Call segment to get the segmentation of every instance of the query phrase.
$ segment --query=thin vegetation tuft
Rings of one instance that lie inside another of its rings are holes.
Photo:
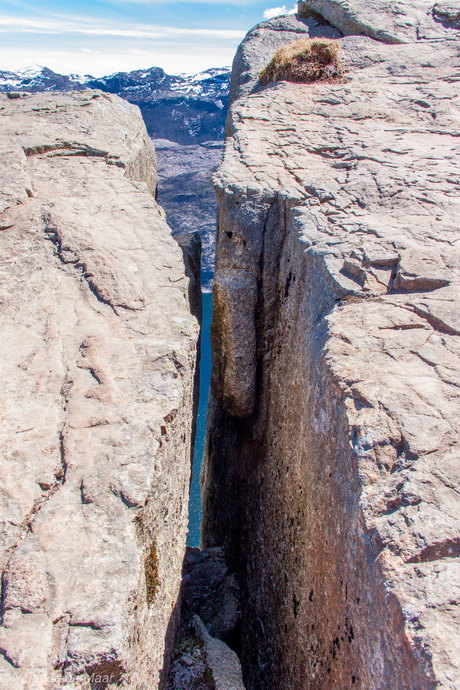
[[[339,59],[340,45],[337,40],[322,38],[304,38],[292,43],[281,46],[272,59],[261,73],[258,82],[263,86],[275,81],[287,81],[299,83],[310,83],[318,81],[334,81],[341,77],[343,70]]]
[[[150,608],[155,598],[155,596],[160,585],[159,572],[158,574],[159,566],[158,557],[155,542],[153,542],[150,548],[150,550],[144,564],[148,607]]]

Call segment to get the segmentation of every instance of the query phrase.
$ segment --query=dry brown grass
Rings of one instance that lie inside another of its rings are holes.
[[[334,81],[342,75],[342,67],[339,59],[340,43],[336,40],[321,38],[304,38],[292,43],[281,46],[267,66],[260,74],[259,83],[263,85],[282,80],[299,83],[311,83],[317,81]]]

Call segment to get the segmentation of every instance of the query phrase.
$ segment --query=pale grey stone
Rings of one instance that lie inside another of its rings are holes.
[[[405,3],[386,10],[382,3],[338,3],[307,3],[333,23],[323,7],[352,8],[361,27],[374,26],[379,38],[404,42],[387,45],[362,35],[339,39],[345,72],[343,82],[307,84],[274,83],[261,90],[256,76],[281,43],[305,35],[305,24],[293,17],[279,20],[280,42],[268,23],[252,29],[236,57],[223,165],[213,177],[219,208],[215,287],[216,305],[212,324],[214,365],[203,471],[203,546],[224,545],[228,565],[243,581],[242,664],[251,687],[286,689],[358,687],[363,690],[460,689],[459,567],[460,542],[458,456],[459,452],[460,288],[458,92],[460,45],[455,31],[440,24],[437,41],[416,40],[417,25],[425,32],[419,3]],[[392,34],[396,9],[408,32]]]
[[[209,635],[204,624],[198,616],[194,616],[193,621],[193,625],[197,637],[203,641],[206,658],[206,661],[211,671],[214,681],[216,690],[244,690],[241,666],[238,657],[235,652],[228,647],[224,642]]]
[[[341,36],[340,32],[326,22],[310,17],[300,20],[296,16],[288,15],[273,19],[258,25],[249,31],[245,39],[238,48],[233,63],[229,97],[229,104],[254,90],[258,88],[259,75],[281,45],[306,37],[316,37],[337,38]],[[226,127],[232,127],[232,119],[227,117]]]
[[[179,594],[182,560],[186,538],[196,346],[200,327],[190,310],[189,280],[185,275],[182,254],[156,204],[156,156],[138,109],[115,96],[93,92],[25,96],[14,100],[0,94],[1,185],[0,248],[1,371],[0,556],[3,574],[0,679],[9,678],[9,688],[89,688],[99,675],[132,690],[157,686],[169,655],[178,615],[174,608]]]
[[[299,0],[298,5],[299,16],[307,16],[312,11],[321,15],[344,35],[357,35],[362,34],[387,43],[404,43],[424,39],[434,39],[458,36],[460,9],[459,1],[434,3],[433,0],[413,0],[397,3],[384,0]]]

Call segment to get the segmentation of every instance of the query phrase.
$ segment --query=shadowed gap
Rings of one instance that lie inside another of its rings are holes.
[[[210,328],[212,313],[212,292],[205,292],[203,296],[203,316],[201,350],[200,391],[200,399],[197,423],[197,432],[195,441],[192,479],[190,491],[188,532],[187,541],[187,546],[199,547],[200,543],[201,508],[200,487],[200,474],[206,435],[206,418],[212,362],[211,357]]]

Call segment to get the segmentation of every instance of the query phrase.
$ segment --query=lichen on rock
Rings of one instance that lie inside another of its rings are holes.
[[[158,572],[158,557],[155,542],[153,542],[146,557],[144,566],[146,583],[147,601],[149,608],[153,603],[157,592],[160,586],[160,580]]]

